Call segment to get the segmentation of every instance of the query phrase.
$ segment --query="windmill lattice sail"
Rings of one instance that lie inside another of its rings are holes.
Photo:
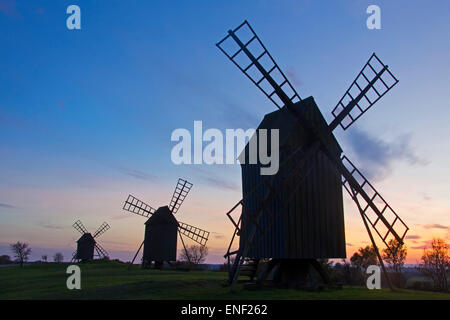
[[[154,213],[157,210],[138,199],[130,194],[124,204],[123,209],[124,210],[140,215],[146,217],[148,217]]]
[[[293,103],[300,101],[300,97],[285,75],[247,21],[244,21],[240,26],[228,32],[229,34],[216,44],[219,49],[263,92],[275,105],[279,109],[286,104],[286,99]]]
[[[110,229],[110,227],[108,223],[104,222],[102,224],[93,235],[94,238],[98,237],[104,233],[108,230]]]
[[[109,255],[105,249],[101,247],[97,242],[95,245],[95,248],[99,257],[109,257]]]
[[[88,233],[87,229],[84,227],[83,223],[79,220],[77,220],[73,225],[74,228],[82,234]]]
[[[394,76],[385,64],[373,53],[369,59],[350,86],[332,111],[332,115],[336,118],[330,125],[332,131],[338,124],[345,130],[353,124],[358,119],[382,97],[398,83],[398,79]]]
[[[190,225],[179,221],[178,224],[179,224],[179,228],[181,233],[186,236],[203,246],[206,245],[210,232],[204,230]]]
[[[171,210],[173,214],[176,214],[178,210],[188,194],[193,185],[193,184],[189,182],[186,180],[180,178],[178,181],[176,186],[171,200],[169,205],[169,209]]]
[[[346,179],[342,176],[342,183],[346,190],[353,199],[356,196],[362,210],[362,213],[376,232],[380,238],[387,247],[390,239],[399,239],[394,235],[394,231],[398,236],[402,242],[409,228],[399,216],[358,169],[353,164],[346,156],[342,156],[342,161],[355,179],[370,198],[371,202],[376,205],[381,215],[375,213],[367,201],[356,191],[352,192],[352,188]],[[386,220],[388,227],[381,222],[381,216]]]

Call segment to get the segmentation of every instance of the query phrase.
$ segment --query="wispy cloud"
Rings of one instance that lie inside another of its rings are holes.
[[[197,177],[207,184],[211,186],[219,189],[232,190],[238,190],[239,186],[234,182],[228,180],[213,173],[209,170],[201,169],[200,167],[196,166],[191,166],[190,168],[194,171],[195,171]]]
[[[407,134],[396,138],[394,142],[386,142],[379,138],[372,136],[368,133],[358,128],[353,128],[352,132],[347,137],[347,141],[358,158],[358,162],[361,163],[365,173],[370,180],[380,180],[386,177],[391,172],[391,168],[394,161],[405,161],[412,165],[427,165],[428,161],[423,159],[416,155],[411,144],[411,135]]]
[[[4,203],[0,203],[0,208],[4,208],[11,209],[17,208],[18,207],[8,204]]]
[[[448,229],[448,227],[440,224],[428,224],[423,226],[426,229],[444,229],[444,230]]]
[[[220,239],[218,240],[225,239],[225,236],[221,233],[215,232],[211,232],[211,233],[215,239]]]
[[[131,169],[123,167],[121,167],[120,166],[119,171],[131,177],[141,180],[149,181],[153,181],[158,178],[156,176],[139,170]]]
[[[405,239],[412,240],[422,239],[421,238],[421,236],[417,235],[409,235],[405,237]]]
[[[57,225],[50,223],[39,223],[40,226],[47,229],[60,230],[64,228],[63,226]]]

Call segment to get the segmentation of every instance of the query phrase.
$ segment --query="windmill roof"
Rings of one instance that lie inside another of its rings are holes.
[[[163,207],[158,208],[149,218],[145,223],[146,224],[173,224],[178,225],[178,223],[175,217],[167,206],[163,206]]]
[[[303,128],[299,122],[288,110],[285,106],[280,109],[267,114],[264,117],[257,129],[279,129],[279,146],[282,147],[289,139],[295,129]],[[328,126],[328,125],[312,96],[293,104],[293,108],[302,116],[314,126],[318,128],[324,132]],[[333,134],[325,135],[325,141],[333,147],[337,152],[341,153],[342,150]],[[241,154],[249,149],[249,143],[248,142]],[[252,139],[255,138],[256,132]],[[306,130],[304,134],[308,134]]]
[[[96,242],[91,234],[92,233],[85,233],[79,238],[80,239],[76,241],[79,242],[94,242],[94,243]]]

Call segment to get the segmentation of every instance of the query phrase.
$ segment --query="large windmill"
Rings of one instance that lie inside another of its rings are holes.
[[[339,125],[345,130],[351,125],[399,81],[374,53],[370,58],[332,111],[334,118],[328,125],[312,97],[302,100],[249,24],[245,21],[215,45],[277,106],[278,110],[266,115],[258,128],[279,129],[280,145],[280,168],[277,174],[272,176],[260,176],[260,164],[242,163],[243,198],[226,214],[234,225],[235,230],[226,255],[229,267],[229,281],[232,287],[243,270],[248,272],[249,266],[245,261],[257,262],[263,258],[270,258],[271,262],[257,275],[259,280],[263,280],[271,268],[278,270],[278,279],[294,283],[304,281],[306,270],[312,265],[327,280],[317,261],[318,258],[346,258],[342,190],[342,184],[355,202],[389,284],[391,286],[372,231],[376,233],[389,250],[389,240],[394,239],[401,244],[408,229],[406,225],[372,185],[342,152],[333,132]],[[238,235],[240,237],[238,250],[232,251],[233,242]],[[239,207],[243,209],[238,219],[232,217],[232,213]],[[247,146],[243,155],[248,156]],[[230,258],[235,255],[234,263]],[[254,269],[250,274],[255,275]]]
[[[99,236],[106,232],[110,228],[109,223],[103,222],[94,234],[90,234],[79,219],[72,226],[83,235],[77,241],[77,250],[73,254],[72,260],[75,261],[76,260],[84,262],[86,261],[93,260],[95,255],[94,250],[97,254],[96,257],[103,258],[109,256],[107,252],[100,246],[96,240]]]
[[[145,232],[144,239],[133,259],[132,265],[142,247],[144,247],[142,262],[142,267],[150,267],[153,260],[155,263],[155,268],[161,268],[164,261],[170,262],[176,260],[177,244],[177,234],[178,234],[186,252],[186,247],[182,235],[186,236],[202,246],[205,246],[209,236],[209,232],[182,222],[177,220],[174,216],[178,211],[193,185],[193,184],[180,178],[178,181],[172,196],[169,206],[163,206],[156,209],[148,205],[131,195],[129,195],[123,206],[124,210],[143,216],[148,219],[145,223]]]

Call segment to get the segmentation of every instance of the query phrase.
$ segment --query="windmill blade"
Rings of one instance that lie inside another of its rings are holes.
[[[181,205],[188,194],[193,185],[193,184],[189,182],[186,180],[179,178],[176,186],[170,203],[169,208],[173,214],[177,213],[178,210]]]
[[[93,235],[94,238],[98,237],[104,233],[109,229],[110,229],[110,227],[108,223],[104,222],[102,224]]]
[[[346,156],[342,156],[342,164],[347,168],[359,187],[358,189],[354,187],[354,183],[349,182],[345,177],[342,177],[342,181],[343,185],[352,198],[361,208],[361,212],[387,247],[390,239],[395,238],[401,244],[409,228],[385,200],[376,190],[373,186],[353,164]]]
[[[101,247],[97,242],[95,245],[95,248],[99,257],[103,258],[104,257],[109,257],[109,255],[106,250]]]
[[[247,21],[244,21],[242,24],[233,30],[228,30],[228,35],[215,45],[262,91],[278,108],[300,101],[300,97],[270,54]]]
[[[143,202],[131,195],[130,194],[124,204],[123,209],[124,210],[140,215],[146,217],[148,217],[153,214],[156,210],[152,207]]]
[[[210,232],[201,229],[187,224],[182,222],[178,221],[179,227],[179,231],[184,235],[193,240],[199,244],[203,246],[205,246],[207,242]]]
[[[339,125],[345,130],[358,119],[382,97],[398,83],[398,79],[393,75],[385,64],[373,53],[369,59],[336,106],[332,111],[334,119],[329,126],[331,132]]]
[[[82,234],[88,233],[87,229],[84,226],[80,220],[77,220],[73,225],[74,228]]]

